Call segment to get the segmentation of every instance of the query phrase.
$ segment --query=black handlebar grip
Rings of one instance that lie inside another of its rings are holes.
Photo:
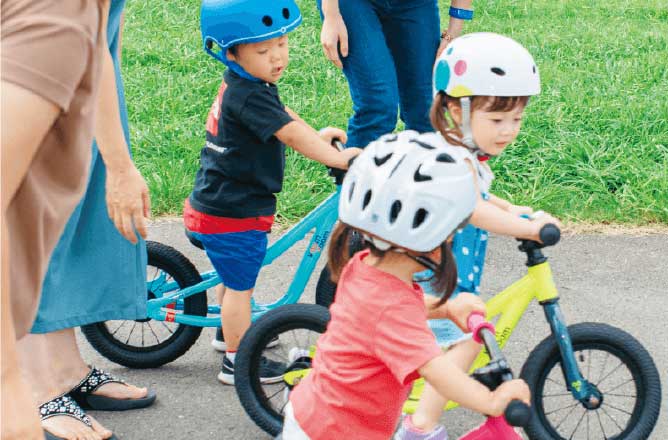
[[[561,230],[554,224],[546,224],[540,229],[539,235],[541,242],[546,246],[550,246],[554,245],[559,242]]]
[[[523,427],[527,426],[530,420],[531,416],[531,411],[530,407],[523,402],[518,400],[512,400],[504,412],[505,420],[512,426]]]

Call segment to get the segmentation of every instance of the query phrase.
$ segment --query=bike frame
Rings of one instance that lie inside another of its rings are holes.
[[[304,239],[307,233],[314,230],[294,277],[286,292],[272,304],[258,304],[251,298],[252,312],[252,320],[254,321],[267,311],[283,305],[297,303],[305,288],[338,218],[338,204],[340,188],[338,185],[337,190],[269,247],[263,261],[263,267],[271,264],[295,244]],[[148,300],[147,309],[148,318],[161,321],[173,322],[200,327],[217,327],[221,326],[219,305],[208,305],[207,317],[183,314],[182,300],[190,296],[207,290],[221,283],[215,270],[201,274],[202,282],[180,290],[176,281],[165,282],[165,274],[161,272],[160,277],[147,283],[147,287],[157,298]],[[152,289],[153,284],[159,285],[160,289]]]
[[[512,333],[531,302],[536,299],[543,308],[553,336],[559,347],[562,367],[569,390],[575,399],[584,402],[599,392],[584,379],[577,365],[570,337],[564,317],[558,304],[559,297],[549,264],[544,262],[527,268],[529,273],[486,302],[487,312],[486,319],[491,321],[498,316],[498,320],[495,325],[497,342],[502,349]],[[425,382],[421,378],[414,386],[410,396],[404,405],[403,412],[408,413],[414,413]],[[487,364],[490,359],[487,353],[483,349],[474,362],[471,371],[475,370]],[[458,405],[453,402],[448,402],[446,409],[452,409]]]

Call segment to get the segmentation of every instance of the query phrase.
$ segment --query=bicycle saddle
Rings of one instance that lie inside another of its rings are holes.
[[[204,250],[204,247],[200,240],[197,239],[193,234],[193,233],[186,228],[187,229],[184,229],[186,237],[187,237],[191,244],[200,249]]]

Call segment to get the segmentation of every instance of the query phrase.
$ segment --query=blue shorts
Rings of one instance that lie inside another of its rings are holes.
[[[252,230],[241,232],[213,234],[192,233],[196,238],[202,242],[208,257],[221,280],[223,285],[237,291],[244,291],[254,288],[266,253],[268,242],[268,232]]]

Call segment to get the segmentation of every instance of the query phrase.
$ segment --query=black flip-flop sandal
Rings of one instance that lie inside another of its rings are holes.
[[[42,421],[53,417],[62,416],[68,416],[76,419],[90,428],[93,429],[91,420],[77,403],[67,394],[63,394],[41,405],[38,410]],[[62,438],[54,435],[45,430],[43,430],[46,440],[65,440]],[[117,436],[113,435],[107,440],[118,440]]]
[[[149,389],[145,397],[134,399],[121,399],[98,395],[92,393],[103,385],[109,383],[117,383],[126,384],[123,380],[115,378],[109,374],[92,366],[89,374],[75,387],[68,393],[78,404],[81,408],[85,409],[107,411],[121,411],[142,408],[149,406],[156,400],[156,393]]]

